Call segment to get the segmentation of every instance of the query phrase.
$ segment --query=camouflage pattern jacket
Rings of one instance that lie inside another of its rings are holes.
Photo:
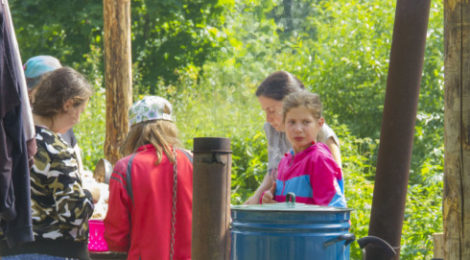
[[[31,170],[31,187],[33,230],[35,239],[50,239],[54,240],[59,239],[72,240],[78,242],[86,242],[88,239],[88,220],[91,216],[94,208],[91,193],[82,187],[81,177],[79,175],[77,159],[75,152],[72,148],[65,143],[63,139],[53,132],[45,128],[40,127],[36,127],[38,151],[34,159],[34,164]]]
[[[9,247],[4,239],[0,241],[0,255],[5,256],[38,253],[53,256],[85,260],[89,260],[88,247],[88,220],[92,215],[94,208],[92,197],[90,192],[82,187],[82,183],[78,169],[77,156],[74,149],[67,145],[61,137],[48,129],[36,126],[36,139],[38,147],[38,151],[34,158],[34,164],[30,171],[32,220],[33,224],[34,241],[25,243],[14,247]]]

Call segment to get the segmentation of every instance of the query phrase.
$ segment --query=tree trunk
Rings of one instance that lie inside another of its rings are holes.
[[[103,0],[104,33],[105,65],[106,106],[106,137],[104,150],[106,158],[113,164],[120,158],[119,147],[126,136],[128,131],[128,110],[132,103],[131,41],[130,8],[130,0]]]
[[[445,259],[470,259],[470,203],[470,98],[470,2],[466,0],[444,0],[444,6],[445,72],[445,103],[444,126],[445,153],[443,215],[444,221]]]

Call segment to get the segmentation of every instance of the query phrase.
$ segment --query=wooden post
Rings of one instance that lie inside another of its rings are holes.
[[[470,2],[466,0],[444,0],[444,62],[445,80],[444,131],[445,155],[443,209],[445,252],[445,259],[470,259],[470,235],[470,179],[470,25]]]
[[[434,254],[433,259],[444,259],[444,234],[442,233],[435,233],[431,236],[433,236],[434,250]]]
[[[104,150],[106,158],[113,164],[120,158],[119,147],[126,136],[128,131],[128,110],[132,103],[131,40],[130,7],[130,0],[103,0],[104,33],[105,65],[106,105],[106,136]]]
[[[226,138],[210,137],[199,137],[194,139],[193,181],[192,234],[191,257],[194,260],[226,260],[230,259],[230,204],[231,170],[231,154],[230,139]]]

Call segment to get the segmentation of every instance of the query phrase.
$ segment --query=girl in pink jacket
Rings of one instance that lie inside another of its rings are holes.
[[[342,173],[341,169],[335,161],[328,147],[324,144],[315,142],[318,134],[324,122],[322,115],[322,106],[318,95],[305,91],[300,91],[288,95],[283,102],[283,122],[287,138],[292,145],[292,150],[286,154],[281,160],[278,167],[278,172],[276,180],[271,189],[265,192],[262,196],[262,203],[268,203],[283,202],[287,193],[292,192],[296,194],[296,201],[304,203],[325,206],[346,207],[346,203],[344,193]]]

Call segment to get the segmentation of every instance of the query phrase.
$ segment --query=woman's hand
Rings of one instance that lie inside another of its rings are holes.
[[[258,204],[259,202],[259,196],[260,195],[256,196],[256,194],[247,199],[244,203],[246,205],[254,204]]]
[[[273,181],[272,187],[270,189],[263,193],[262,201],[263,205],[265,203],[276,203],[278,202],[274,200],[274,198],[276,187],[276,182]]]

